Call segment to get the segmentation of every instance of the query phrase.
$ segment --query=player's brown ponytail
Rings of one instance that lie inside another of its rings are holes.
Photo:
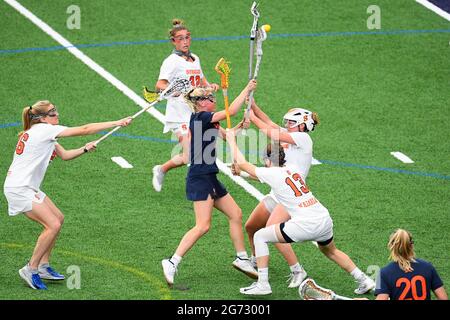
[[[401,229],[397,229],[390,237],[388,245],[390,252],[390,259],[393,261],[398,263],[400,268],[406,272],[410,272],[414,270],[411,266],[411,262],[415,262],[415,255],[413,245],[412,235],[408,231]]]
[[[272,143],[267,145],[265,157],[266,158],[270,160],[274,166],[277,166],[282,167],[285,163],[286,162],[285,157],[285,153],[283,148],[280,143]]]
[[[34,104],[35,105],[25,107],[22,112],[22,117],[23,131],[20,132],[19,135],[20,136],[26,131],[30,129],[33,125],[40,122],[39,119],[32,119],[32,115],[34,115],[45,114],[49,105],[51,105],[50,101],[44,100],[43,101],[39,101]]]

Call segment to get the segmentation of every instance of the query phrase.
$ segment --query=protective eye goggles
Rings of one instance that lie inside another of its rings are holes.
[[[286,119],[283,119],[283,126],[286,128],[293,128],[298,126],[299,125],[298,121]]]
[[[53,108],[46,112],[47,113],[34,114],[30,112],[30,119],[32,120],[36,120],[45,117],[55,117],[59,115],[59,114],[56,107],[53,107]]]
[[[216,101],[216,97],[213,95],[207,95],[205,96],[195,97],[195,100],[200,101],[209,100],[210,102],[214,102]]]
[[[181,42],[185,40],[190,40],[191,38],[190,34],[189,34],[185,36],[179,36],[171,38],[175,41],[177,41]]]
[[[43,115],[45,116],[54,117],[59,115],[59,114],[56,107],[53,107],[53,108],[48,111],[48,112]]]

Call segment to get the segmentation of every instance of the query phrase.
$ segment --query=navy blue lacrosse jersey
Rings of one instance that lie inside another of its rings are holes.
[[[431,300],[431,292],[443,286],[443,283],[433,265],[425,260],[420,259],[416,259],[416,262],[412,262],[411,266],[414,270],[411,272],[405,272],[399,268],[398,263],[392,262],[380,270],[376,283],[375,295],[382,294],[388,294],[391,300]]]
[[[216,141],[219,131],[219,123],[211,123],[212,118],[214,113],[210,112],[202,111],[191,115],[189,127],[191,134],[190,157],[190,165],[188,173],[188,176],[193,176],[216,173],[219,172],[216,162]]]

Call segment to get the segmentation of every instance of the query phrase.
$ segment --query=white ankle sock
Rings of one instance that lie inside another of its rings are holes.
[[[268,273],[269,269],[267,268],[258,268],[258,282],[264,283],[268,283],[268,279],[269,275]]]
[[[295,264],[291,266],[290,267],[291,272],[295,273],[293,272],[297,273],[302,271],[302,268],[300,264],[298,263]]]
[[[350,273],[354,278],[355,280],[359,280],[361,279],[366,275],[357,267]]]
[[[170,260],[174,265],[176,267],[178,266],[182,259],[182,257],[175,254],[170,258]]]
[[[248,256],[246,251],[240,251],[242,252],[237,252],[236,255],[238,257],[241,259],[248,259]]]

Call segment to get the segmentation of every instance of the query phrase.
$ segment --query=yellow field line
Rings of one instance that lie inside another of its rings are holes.
[[[161,300],[168,300],[172,299],[170,291],[167,287],[165,283],[163,283],[151,275],[145,272],[133,267],[125,265],[119,262],[105,259],[97,257],[94,257],[71,251],[59,249],[54,249],[53,252],[67,256],[75,257],[108,267],[118,270],[121,270],[132,274],[139,278],[143,279],[147,283],[149,283],[152,287],[158,291]],[[0,243],[0,247],[8,249],[34,249],[30,246],[22,244],[10,243]]]

